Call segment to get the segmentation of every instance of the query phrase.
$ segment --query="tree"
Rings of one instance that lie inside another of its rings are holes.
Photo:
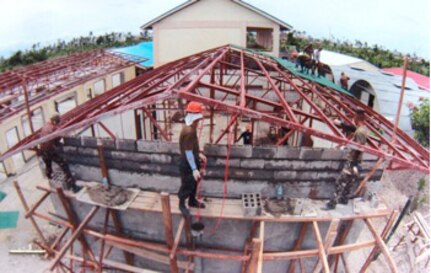
[[[410,116],[412,124],[412,128],[415,130],[414,135],[415,139],[419,142],[425,147],[429,147],[430,129],[430,110],[429,112],[430,105],[428,97],[427,99],[421,99],[421,104],[420,102],[419,108],[409,103],[409,108],[411,109]]]

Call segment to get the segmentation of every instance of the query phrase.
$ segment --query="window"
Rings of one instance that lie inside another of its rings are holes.
[[[34,131],[37,131],[38,129],[42,128],[45,122],[44,120],[44,116],[42,108],[41,107],[32,111],[31,116],[32,123]],[[29,123],[27,115],[23,115],[21,118],[22,128],[23,128],[24,136],[26,137],[31,134],[30,124]]]
[[[246,39],[247,43],[247,48],[258,50],[267,51],[272,51],[273,47],[273,29],[271,28],[258,28],[248,27],[247,30],[247,35]]]
[[[103,79],[101,80],[100,80],[94,83],[94,95],[97,96],[103,93],[104,92],[105,92],[106,85],[105,84],[105,80]]]
[[[124,84],[124,73],[122,72],[115,74],[112,76],[112,86],[113,88],[122,84],[123,82]]]
[[[56,100],[55,103],[55,109],[59,114],[63,114],[71,110],[76,107],[77,104],[76,99],[76,93],[74,93],[74,94],[61,99]]]

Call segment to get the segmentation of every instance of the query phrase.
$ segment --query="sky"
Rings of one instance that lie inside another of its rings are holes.
[[[430,0],[311,0],[306,1],[280,0],[244,0],[291,25],[296,30],[305,32],[315,38],[329,38],[343,40],[367,42],[369,46],[376,44],[388,49],[406,53],[414,54],[429,60],[430,52],[429,38],[430,34]],[[0,18],[0,56],[8,57],[17,50],[29,49],[35,42],[44,45],[62,39],[66,40],[76,37],[88,35],[91,30],[96,35],[114,31],[129,32],[136,34],[140,32],[140,26],[172,8],[186,1],[184,0],[0,0],[1,13]]]

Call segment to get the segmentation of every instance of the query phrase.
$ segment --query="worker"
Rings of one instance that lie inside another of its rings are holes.
[[[316,62],[318,66],[320,63],[320,56],[322,49],[322,48],[320,45],[318,48],[314,50],[313,57],[313,58]]]
[[[197,129],[199,121],[203,118],[203,112],[204,108],[202,104],[193,101],[188,104],[186,108],[185,125],[182,129],[179,139],[180,153],[180,164],[181,186],[178,193],[179,201],[179,208],[184,216],[189,216],[189,211],[185,205],[185,201],[188,197],[188,207],[205,208],[205,204],[198,201],[196,197],[197,185],[200,182],[203,170],[202,171],[201,166],[206,164],[206,158],[199,148],[199,143],[197,135]]]
[[[345,89],[346,90],[348,90],[348,81],[351,79],[343,72],[342,71],[340,78],[340,83],[341,87]]]
[[[243,144],[246,145],[251,145],[252,143],[252,141],[253,135],[251,131],[252,127],[250,124],[247,124],[247,125],[244,132],[241,134],[235,142],[237,142],[242,139],[243,139]]]
[[[313,57],[313,55],[314,51],[313,46],[312,44],[308,44],[304,49],[304,53],[307,54],[310,59],[314,58]]]
[[[42,157],[42,159],[45,164],[45,173],[48,179],[52,179],[52,162],[55,162],[62,170],[65,176],[64,186],[66,190],[71,190],[74,192],[78,192],[81,187],[77,186],[66,161],[59,155],[58,151],[61,145],[60,143],[61,137],[56,138],[40,144],[38,151],[38,155]],[[41,132],[41,136],[45,136],[50,134],[55,131],[56,128],[60,121],[60,117],[57,113],[51,117],[49,122],[42,128]]]
[[[362,154],[363,152],[357,149],[351,149],[348,154],[347,162],[346,161],[339,177],[337,178],[335,186],[335,191],[334,195],[326,205],[326,209],[334,209],[338,203],[347,204],[348,202],[348,197],[351,188],[354,183],[359,177],[359,165],[362,159]],[[354,121],[354,125],[347,124],[339,120],[335,120],[334,123],[335,125],[339,126],[349,135],[353,133],[353,141],[361,145],[365,145],[367,141],[368,130],[365,124],[365,112],[361,109],[355,109],[356,113]]]
[[[303,133],[300,140],[300,146],[303,147],[313,147],[314,143],[314,142],[310,134],[308,133]]]

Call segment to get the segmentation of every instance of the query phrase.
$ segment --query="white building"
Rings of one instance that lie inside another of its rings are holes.
[[[152,30],[154,45],[154,66],[156,67],[168,62],[202,51],[224,45],[230,44],[257,49],[278,56],[279,50],[280,32],[290,30],[292,27],[286,23],[251,5],[239,0],[190,0],[165,13],[142,26],[142,30]]]

